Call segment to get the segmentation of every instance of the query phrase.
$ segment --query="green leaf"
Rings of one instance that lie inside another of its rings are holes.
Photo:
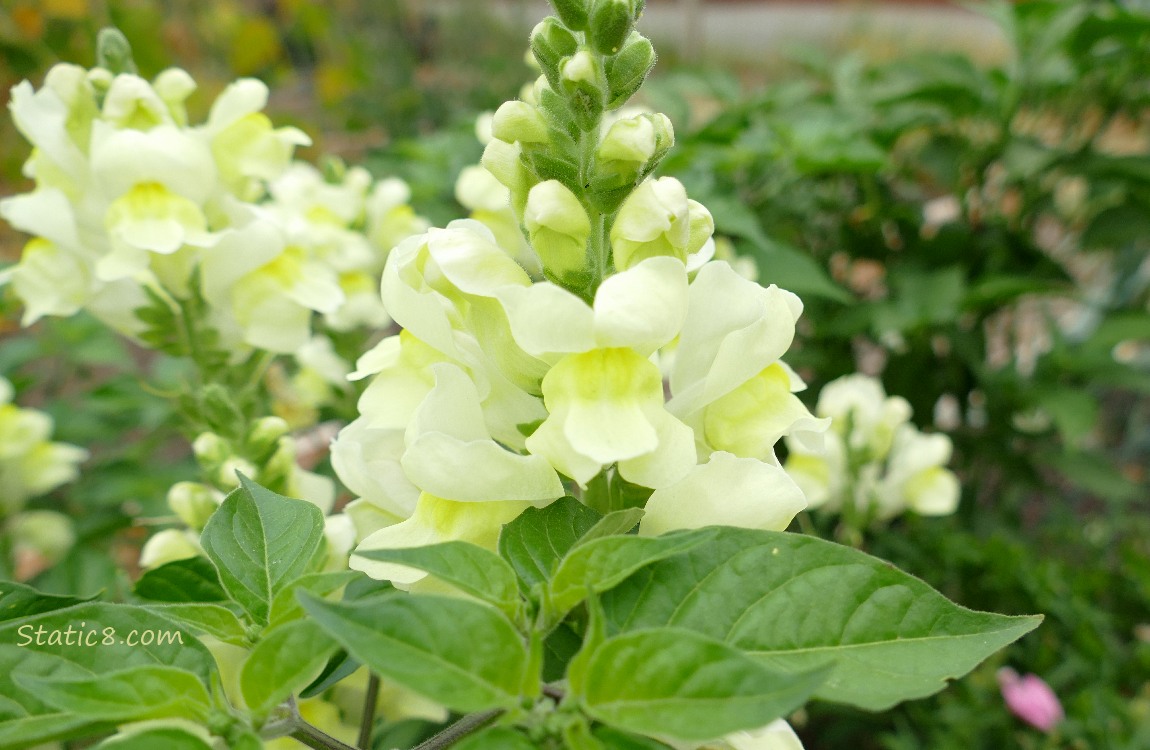
[[[538,746],[523,734],[509,727],[494,727],[469,736],[452,746],[453,750],[538,750]]]
[[[512,617],[520,607],[518,580],[513,568],[499,556],[477,545],[459,541],[450,541],[445,543],[413,548],[359,551],[357,555],[373,560],[403,564],[430,573],[466,593],[494,605]]]
[[[299,697],[304,698],[314,697],[324,692],[329,688],[352,674],[362,666],[360,662],[349,655],[345,649],[339,649],[329,658],[324,668],[314,681],[299,692]]]
[[[174,603],[159,605],[147,605],[147,609],[187,627],[195,633],[212,635],[222,641],[241,646],[246,645],[247,628],[235,613],[223,606],[212,603]]]
[[[1064,444],[1072,446],[1079,445],[1081,440],[1093,430],[1097,422],[1099,408],[1096,395],[1083,390],[1064,387],[1037,388],[1032,397],[1038,405],[1050,415],[1057,427]]]
[[[623,732],[617,729],[603,725],[600,725],[593,730],[593,734],[604,746],[608,750],[669,750],[669,746],[650,738],[635,735]]]
[[[44,594],[29,586],[10,581],[0,581],[0,622],[5,622],[61,609],[89,601],[94,597],[82,598]]]
[[[611,633],[666,626],[692,629],[748,653],[768,667],[784,672],[801,672],[834,662],[835,668],[815,697],[877,711],[942,690],[947,680],[964,675],[991,654],[1035,628],[1042,617],[1012,617],[972,611],[952,603],[922,581],[861,552],[805,535],[722,527],[711,542],[647,567],[601,597]]]
[[[268,623],[272,600],[277,592],[306,573],[323,540],[323,516],[318,507],[306,501],[286,498],[263,488],[241,475],[241,486],[230,493],[205,526],[200,540],[205,552],[216,566],[223,587],[232,599],[242,606],[259,623]]]
[[[659,537],[609,536],[578,544],[564,557],[548,585],[548,601],[556,620],[591,594],[609,590],[646,565],[687,550],[713,536],[713,530],[706,530],[674,534]]]
[[[16,676],[80,679],[141,665],[163,664],[190,671],[206,684],[215,662],[206,648],[189,633],[180,632],[174,623],[142,608],[104,603],[87,603],[0,624],[0,747],[16,750],[49,742],[107,732],[113,725],[83,716],[60,711],[41,697],[36,690],[28,690],[15,681]],[[163,633],[164,638],[148,646],[128,644],[129,639],[140,640],[142,633],[151,633],[154,638]]]
[[[165,750],[213,750],[213,746],[207,742],[203,738],[184,729],[173,727],[151,729],[126,735],[118,735],[108,739],[96,746],[96,750],[156,750],[161,747]]]
[[[632,631],[607,640],[594,651],[585,671],[571,675],[570,689],[590,716],[612,727],[658,737],[700,741],[716,738],[735,731],[760,727],[802,705],[825,678],[829,669],[824,667],[805,673],[776,673],[729,645],[688,630],[675,627]]]
[[[498,611],[473,601],[432,595],[387,594],[356,602],[328,602],[304,593],[300,597],[305,610],[338,642],[370,669],[456,711],[465,712],[517,706],[521,687],[526,682],[529,658],[525,644],[512,623]]]
[[[87,718],[64,712],[52,711],[29,716],[18,715],[17,711],[9,710],[7,699],[0,696],[0,713],[6,718],[0,719],[0,746],[8,750],[23,750],[48,743],[105,733],[114,729],[113,724],[94,722]]]
[[[127,669],[79,678],[53,678],[27,674],[16,674],[16,683],[36,693],[38,697],[62,711],[99,721],[126,722],[165,718],[207,719],[210,700],[205,684],[194,674],[178,668],[155,664],[132,667]]]
[[[366,578],[362,574],[355,571],[336,571],[332,572],[306,574],[290,583],[278,591],[273,599],[269,616],[269,624],[272,626],[305,616],[296,594],[297,590],[304,590],[321,597],[333,594],[357,579]]]
[[[825,269],[807,253],[768,236],[754,212],[743,203],[731,196],[716,192],[695,196],[707,206],[713,216],[717,232],[745,240],[737,245],[739,253],[748,255],[756,261],[764,284],[773,283],[799,294],[809,294],[849,304],[854,298],[833,281]]]
[[[644,510],[640,508],[625,508],[607,514],[598,521],[576,542],[576,547],[596,539],[630,533],[644,516]]]
[[[526,591],[548,579],[557,563],[577,541],[599,521],[602,515],[571,497],[564,497],[543,508],[529,508],[502,529],[498,544],[499,553],[514,569]]]
[[[268,631],[257,644],[244,663],[240,675],[240,687],[245,701],[255,714],[265,714],[286,698],[307,686],[322,670],[336,647],[335,642],[313,621],[304,619],[291,621]]]
[[[136,583],[134,589],[135,595],[144,599],[167,602],[208,602],[225,601],[229,598],[220,583],[215,567],[206,558],[196,557],[172,562],[146,572]]]

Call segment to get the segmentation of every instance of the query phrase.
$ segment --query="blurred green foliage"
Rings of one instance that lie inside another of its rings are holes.
[[[174,0],[4,0],[0,5],[0,89],[5,93],[22,78],[39,82],[50,66],[62,60],[88,66],[94,64],[96,31],[108,24],[120,28],[131,42],[140,73],[149,78],[169,66],[188,69],[203,90],[190,104],[204,107],[224,85],[239,76],[258,76],[274,89],[268,113],[277,122],[301,126],[317,140],[312,152],[360,157],[364,150],[395,138],[428,133],[460,119],[470,119],[473,112],[498,105],[531,75],[518,50],[526,50],[524,34],[501,20],[484,4],[435,4],[406,0],[337,0],[321,3],[304,0],[211,0],[199,3]],[[6,118],[0,134],[0,185],[17,178],[27,150]]]
[[[747,96],[728,75],[684,71],[661,82],[653,103],[680,121],[701,102],[719,114],[679,136],[678,147],[666,165],[715,216],[717,230],[758,263],[762,280],[799,292],[807,306],[796,352],[788,357],[814,387],[857,369],[880,373],[888,392],[909,399],[919,423],[946,429],[956,441],[954,462],[967,490],[958,516],[946,520],[908,518],[869,537],[867,549],[922,577],[968,607],[1008,612],[1044,611],[1045,626],[960,686],[878,717],[814,705],[804,730],[808,748],[1142,748],[1150,742],[1150,552],[1146,519],[1150,457],[1150,320],[1147,263],[1150,233],[1150,8],[1109,0],[1070,3],[1038,1],[982,6],[1001,26],[1014,53],[1004,65],[983,69],[962,56],[929,52],[880,64],[810,55],[801,73]],[[1069,718],[1051,738],[1027,727],[1004,710],[993,671],[1005,662],[1048,678],[1065,703]],[[811,520],[822,534],[836,533],[830,521]]]

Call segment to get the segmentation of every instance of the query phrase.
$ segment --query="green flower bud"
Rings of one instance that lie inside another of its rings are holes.
[[[519,145],[509,143],[494,138],[487,144],[480,163],[503,185],[510,191],[512,206],[516,213],[521,215],[526,202],[528,190],[536,181],[521,159],[522,150]]]
[[[550,0],[551,4],[564,24],[572,30],[581,31],[587,29],[588,17],[588,0]]]
[[[229,442],[213,432],[204,432],[195,438],[192,445],[194,454],[201,466],[208,470],[221,464],[233,455],[233,448]]]
[[[673,178],[666,177],[642,183],[627,199],[619,210],[610,234],[615,266],[622,271],[650,257],[661,256],[675,257],[686,263],[689,257],[703,250],[711,238],[714,226],[712,217],[704,206],[688,198],[684,186]]]
[[[607,60],[605,66],[609,93],[607,109],[615,109],[622,106],[640,87],[657,60],[653,46],[649,40],[636,32],[632,32],[620,52],[615,56]]]
[[[290,431],[288,423],[280,417],[274,416],[259,418],[254,422],[247,435],[247,444],[251,457],[261,456],[272,450],[280,439]]]
[[[219,486],[233,488],[239,485],[238,473],[241,473],[249,477],[255,477],[258,469],[249,461],[239,457],[232,456],[224,461],[216,472],[214,479]]]
[[[557,180],[548,180],[533,187],[529,194],[524,215],[524,222],[530,240],[543,265],[545,272],[555,278],[563,279],[571,277],[583,271],[586,265],[587,244],[591,230],[589,218],[577,196]]]
[[[547,124],[537,108],[522,101],[509,101],[501,105],[494,115],[492,123],[492,136],[508,143],[520,142],[527,143],[546,143],[549,139]]]
[[[197,557],[201,551],[197,542],[198,535],[179,529],[165,529],[152,536],[144,545],[140,553],[139,564],[141,568],[150,569],[178,560]]]
[[[202,529],[223,499],[220,493],[210,486],[201,483],[184,481],[177,483],[170,488],[167,497],[167,502],[169,506],[186,525],[197,530]]]
[[[675,140],[673,125],[670,119],[665,114],[659,113],[652,113],[644,116],[650,121],[655,132],[656,140],[656,155],[667,152],[674,146]]]
[[[579,44],[571,33],[553,18],[548,18],[536,25],[531,34],[530,39],[531,51],[544,75],[554,88],[559,86],[560,66],[566,58],[576,53]]]
[[[635,21],[634,10],[631,0],[593,0],[590,15],[589,38],[595,50],[604,55],[613,55],[619,52],[632,30]]]
[[[134,61],[130,44],[124,34],[114,27],[105,27],[97,34],[97,66],[116,74],[124,73],[133,74],[137,73],[137,68]]]
[[[297,468],[296,461],[296,447],[295,440],[290,436],[283,436],[278,442],[274,454],[267,460],[259,471],[258,476],[259,483],[268,488],[281,493],[287,492]]]
[[[614,213],[636,185],[644,179],[655,167],[666,150],[660,150],[660,141],[666,140],[661,131],[662,125],[657,118],[666,117],[645,114],[616,121],[611,126],[597,148],[595,174],[591,180],[587,193],[593,205],[604,213]]]
[[[603,71],[598,59],[587,50],[581,50],[560,65],[560,89],[567,100],[577,126],[583,131],[591,131],[599,126],[599,119],[604,109],[605,89]]]
[[[613,123],[598,146],[597,153],[599,163],[620,163],[643,165],[654,156],[658,144],[654,125],[646,115],[642,115],[619,120]]]

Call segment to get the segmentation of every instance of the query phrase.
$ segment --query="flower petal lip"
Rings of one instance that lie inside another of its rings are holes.
[[[784,530],[798,512],[807,506],[801,490],[781,468],[750,458],[743,458],[720,451],[712,454],[708,462],[697,466],[681,481],[669,487],[656,489],[647,502],[639,533],[643,535],[657,535],[677,529],[699,528],[710,525],[726,525],[757,529]]]
[[[746,382],[782,356],[791,344],[802,305],[796,296],[773,285],[765,288],[740,276],[726,262],[716,261],[703,266],[690,286],[687,311],[670,377],[672,396],[667,409],[680,417],[694,412]]]

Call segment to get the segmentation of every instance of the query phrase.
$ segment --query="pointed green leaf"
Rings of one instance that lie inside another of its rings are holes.
[[[307,698],[319,695],[332,686],[351,675],[363,665],[341,648],[330,656],[324,668],[311,684],[307,685],[298,695],[302,698]]]
[[[600,725],[593,730],[593,735],[602,743],[606,750],[670,750],[669,746],[650,738],[626,733],[611,727]]]
[[[731,732],[760,727],[800,706],[826,677],[826,667],[805,673],[789,674],[774,672],[731,646],[691,631],[677,628],[658,628],[633,631],[607,640],[594,651],[585,670],[571,674],[570,689],[590,716],[616,728],[658,737],[700,741],[718,738]]]
[[[136,583],[134,589],[135,595],[147,600],[169,602],[210,602],[225,601],[229,598],[220,583],[215,567],[206,558],[196,557],[172,562],[146,572]]]
[[[175,603],[159,605],[147,605],[147,609],[182,625],[197,634],[207,634],[215,637],[222,641],[243,646],[246,642],[247,628],[235,613],[223,606],[211,603]]]
[[[450,541],[444,543],[414,548],[373,550],[357,552],[359,556],[374,560],[397,563],[413,567],[431,574],[475,597],[494,605],[510,615],[514,614],[520,606],[518,580],[512,567],[499,556],[479,546],[461,541]]]
[[[172,726],[153,729],[114,736],[97,745],[95,750],[156,750],[161,747],[165,750],[213,750],[213,746],[203,737],[188,730]]]
[[[263,488],[241,475],[241,486],[230,493],[205,526],[200,540],[205,552],[217,568],[222,586],[233,600],[242,606],[257,622],[267,624],[274,595],[291,582],[305,574],[323,542],[323,517],[318,507],[306,501],[286,498]]]
[[[722,641],[783,672],[800,672],[833,662],[835,668],[815,697],[881,711],[904,700],[927,696],[944,688],[947,680],[965,675],[986,657],[1038,626],[1041,617],[1011,617],[968,610],[951,602],[922,581],[862,552],[807,536],[779,532],[722,528],[711,542],[648,567],[602,596],[602,602],[612,633],[667,625],[690,629]]]
[[[44,594],[29,586],[10,581],[0,581],[0,622],[8,621],[53,611],[89,601],[94,597],[82,598]]]
[[[15,675],[17,684],[36,693],[42,700],[62,711],[100,721],[126,722],[165,718],[207,719],[210,699],[205,685],[192,673],[178,668],[155,664],[135,667],[86,677],[56,678],[25,674]]]
[[[643,508],[625,508],[607,514],[600,519],[577,541],[576,546],[604,537],[626,534],[635,528],[644,515]]]
[[[472,601],[449,597],[400,593],[379,595],[363,601],[332,603],[304,593],[300,596],[305,610],[337,641],[370,669],[456,711],[467,712],[518,705],[521,687],[527,679],[529,656],[523,640],[511,622],[495,609]]]
[[[556,620],[592,593],[607,591],[647,565],[687,550],[703,542],[714,534],[711,529],[657,537],[609,536],[576,545],[562,560],[548,585],[548,602]]]
[[[209,651],[191,634],[175,623],[142,607],[127,605],[93,602],[0,624],[0,648],[10,646],[17,650],[0,652],[0,695],[11,697],[3,680],[23,661],[21,655],[42,655],[55,662],[74,665],[73,673],[100,674],[133,666],[160,664],[177,667],[192,672],[206,685],[215,663]]]
[[[322,598],[335,593],[352,582],[366,576],[356,571],[336,571],[332,572],[307,574],[295,580],[276,593],[270,609],[269,624],[272,626],[302,617],[304,613],[296,595],[297,590],[305,590]]]
[[[62,712],[42,698],[36,690],[30,690],[15,681],[16,676],[83,679],[134,666],[163,664],[191,671],[206,685],[214,665],[211,654],[191,633],[182,631],[175,623],[139,607],[104,603],[86,603],[0,624],[0,747],[16,750],[49,742],[107,732],[113,725],[73,713]],[[151,633],[155,642],[147,646],[129,644],[129,640],[139,641],[144,633]]]
[[[304,619],[292,621],[267,631],[244,662],[240,676],[240,687],[245,701],[251,710],[258,714],[265,714],[286,698],[304,688],[322,671],[330,655],[336,650],[336,644],[314,621]]]
[[[510,563],[519,577],[525,591],[548,579],[558,562],[576,542],[602,518],[601,514],[571,497],[563,497],[544,508],[529,508],[503,528],[499,538],[498,547],[500,555]]]
[[[96,722],[90,719],[65,712],[52,712],[33,715],[15,715],[7,709],[6,699],[0,697],[0,713],[4,718],[0,719],[0,746],[8,750],[24,750],[48,743],[105,733],[113,729],[113,724]]]

